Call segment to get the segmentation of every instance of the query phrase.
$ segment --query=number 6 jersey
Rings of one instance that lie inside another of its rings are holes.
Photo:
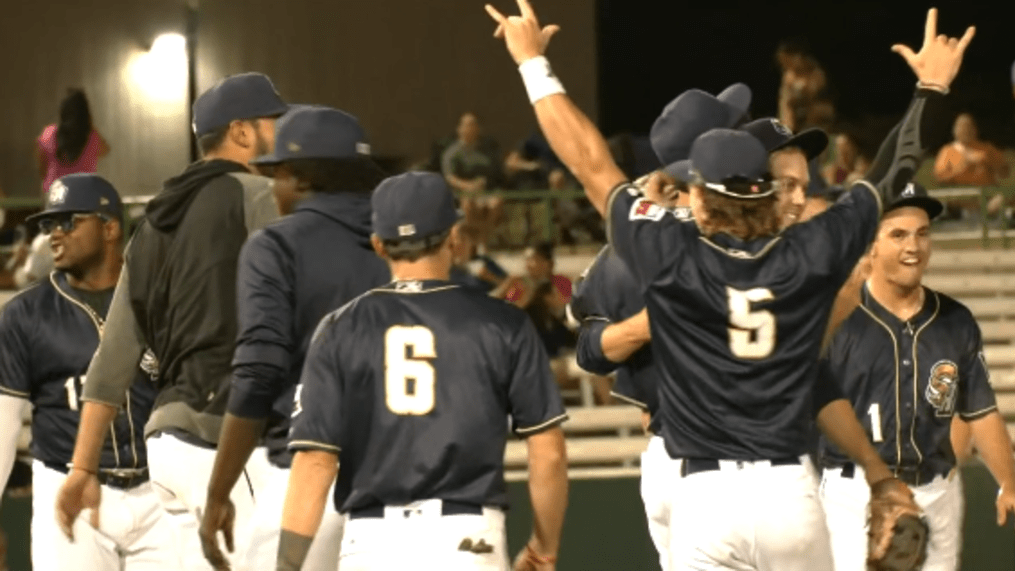
[[[56,466],[65,466],[71,461],[80,418],[82,383],[93,355],[97,349],[105,311],[92,308],[80,293],[69,285],[64,274],[58,271],[45,280],[12,298],[0,312],[0,394],[29,400],[33,405],[31,453],[37,460]],[[123,469],[143,468],[147,465],[143,432],[157,391],[149,375],[138,368],[137,376],[129,391],[127,403],[111,426],[102,451],[100,468]],[[112,295],[111,290],[88,295],[95,298],[104,297],[103,304],[107,307]]]
[[[339,454],[340,467],[335,492],[336,507],[342,512],[379,505],[403,505],[416,500],[439,499],[488,506],[507,506],[503,461],[509,426],[522,437],[553,427],[566,419],[558,388],[552,376],[546,352],[528,316],[507,302],[443,281],[399,281],[370,291],[322,319],[311,343],[296,396],[289,450],[321,450]]]

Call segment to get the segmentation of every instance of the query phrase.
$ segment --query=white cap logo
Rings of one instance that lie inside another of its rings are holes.
[[[400,225],[398,228],[398,233],[400,237],[412,236],[416,234],[416,228],[414,224],[407,224],[405,225]]]
[[[371,147],[368,143],[360,142],[356,142],[356,153],[364,155],[370,155],[371,151]]]
[[[64,203],[68,189],[62,181],[57,180],[50,186],[49,193],[49,200],[51,205],[55,205]]]
[[[771,119],[771,123],[773,128],[780,134],[787,137],[792,137],[792,131],[780,121],[777,119]]]
[[[901,194],[902,197],[912,197],[916,194],[914,185],[912,182],[907,184],[906,188],[904,190]]]

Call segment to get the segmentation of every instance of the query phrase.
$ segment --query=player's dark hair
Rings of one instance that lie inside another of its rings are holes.
[[[780,218],[778,210],[778,198],[776,194],[756,199],[739,199],[727,196],[702,188],[701,192],[704,217],[696,220],[702,233],[706,236],[724,232],[744,241],[776,235],[780,229]]]
[[[337,192],[370,193],[383,181],[386,175],[373,161],[367,158],[354,158],[352,159],[299,159],[288,161],[285,164],[297,179],[301,190],[312,190],[318,192],[332,193]]]
[[[83,152],[93,128],[89,104],[85,93],[80,88],[70,88],[60,105],[59,118],[56,133],[56,157],[61,163],[70,164],[78,160]]]
[[[207,133],[198,137],[197,142],[198,148],[202,156],[207,155],[219,149],[225,140],[229,130],[229,124],[218,127]]]
[[[550,241],[536,241],[531,243],[529,247],[532,248],[535,253],[546,260],[552,263],[554,260],[554,244]]]
[[[398,240],[382,240],[383,245],[388,257],[391,261],[400,261],[415,262],[422,258],[436,253],[447,241],[451,233],[451,228],[445,231],[422,239]]]

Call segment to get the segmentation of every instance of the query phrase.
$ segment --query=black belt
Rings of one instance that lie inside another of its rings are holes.
[[[137,469],[99,469],[96,476],[100,484],[113,488],[126,490],[131,489],[149,481],[150,477],[149,473],[149,469],[146,467]],[[42,462],[46,467],[60,472],[66,475],[69,471],[68,465],[49,462]]]
[[[442,500],[442,516],[465,515],[480,515],[484,512],[482,506],[463,502]],[[385,506],[381,505],[375,505],[369,507],[353,509],[349,513],[349,519],[374,518],[383,518],[385,515]],[[406,512],[412,512],[407,507]]]
[[[682,461],[681,476],[684,477],[700,472],[711,471],[716,471],[720,469],[720,460],[703,458],[687,458]],[[789,457],[769,460],[772,466],[800,465],[801,461],[799,457]],[[750,463],[755,461],[744,461],[744,463]]]
[[[926,484],[930,482],[939,476],[947,476],[947,472],[943,473],[926,470],[921,470],[915,467],[897,467],[891,470],[895,477],[907,484],[911,486],[918,486]],[[854,478],[856,471],[856,467],[854,463],[845,463],[841,469],[841,477],[846,478]]]

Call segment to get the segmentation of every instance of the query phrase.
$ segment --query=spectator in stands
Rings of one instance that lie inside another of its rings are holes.
[[[485,250],[486,243],[501,217],[503,202],[500,197],[477,196],[484,191],[496,189],[501,182],[499,166],[500,162],[490,149],[481,148],[481,126],[475,113],[467,112],[461,116],[457,129],[457,139],[443,152],[441,162],[441,171],[452,188],[460,194],[466,222],[480,230],[479,243],[481,250]]]
[[[488,294],[507,279],[507,272],[490,257],[478,253],[476,244],[477,230],[465,224],[461,224],[456,235],[456,239],[453,243],[454,253],[453,265],[451,269],[450,280],[463,286],[475,288]]]
[[[866,176],[871,164],[870,156],[864,151],[860,150],[857,154],[854,164],[853,171],[847,175],[845,180],[842,186],[847,188],[853,184],[853,183],[862,179]]]
[[[782,41],[776,52],[776,60],[781,69],[782,77],[779,93],[779,119],[790,129],[795,132],[811,127],[827,127],[834,118],[834,108],[829,97],[825,72],[816,59],[810,54],[803,41],[794,39]]]
[[[541,241],[533,244],[524,251],[526,274],[522,276],[514,276],[505,281],[493,294],[523,308],[527,307],[535,298],[538,287],[546,282],[553,285],[550,291],[552,299],[548,304],[548,308],[554,316],[563,320],[565,308],[572,295],[572,281],[565,276],[554,274],[554,245],[550,242]]]
[[[42,180],[42,193],[44,197],[53,181],[65,175],[76,173],[95,173],[98,161],[110,152],[109,144],[94,127],[87,97],[81,89],[71,88],[61,103],[59,113],[59,123],[47,125],[37,140],[37,165],[39,174]]]
[[[524,141],[507,155],[504,165],[504,171],[509,185],[514,188],[544,190],[549,188],[549,183],[552,173],[559,170],[567,176],[567,171],[550,147],[540,129],[536,130]]]
[[[825,181],[831,185],[840,185],[845,183],[847,177],[855,171],[857,160],[859,153],[859,149],[856,143],[850,135],[846,133],[839,133],[835,139],[835,153],[834,162],[826,166],[823,170],[822,174]]]
[[[1001,152],[990,143],[980,140],[975,119],[968,113],[962,113],[956,119],[953,130],[954,141],[941,149],[934,164],[934,174],[939,183],[950,185],[975,186],[993,186],[1009,175],[1009,168]]]

